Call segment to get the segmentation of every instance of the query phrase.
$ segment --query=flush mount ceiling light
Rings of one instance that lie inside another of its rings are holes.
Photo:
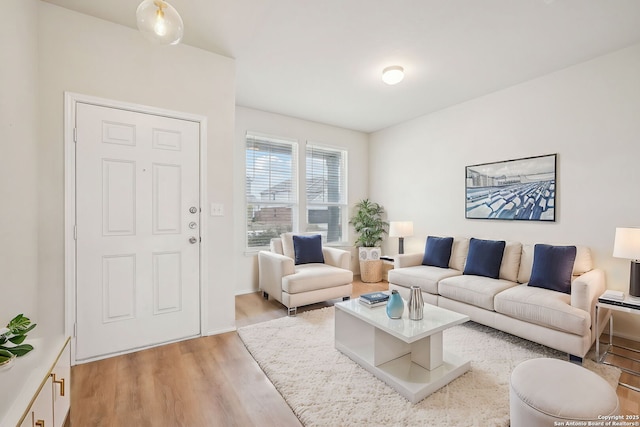
[[[382,78],[383,82],[389,85],[394,85],[398,83],[403,80],[404,76],[404,72],[403,67],[399,66],[389,66],[384,69],[382,74]]]
[[[178,44],[181,40],[183,35],[183,22],[177,11],[169,4],[162,0],[144,0],[138,7],[136,12],[137,24],[138,28],[146,38],[156,43],[172,45]]]

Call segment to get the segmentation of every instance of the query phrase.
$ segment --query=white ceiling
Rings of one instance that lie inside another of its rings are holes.
[[[370,132],[492,92],[640,42],[640,0],[229,0],[168,0],[182,16],[185,26],[183,43],[236,58],[236,104],[361,131]],[[135,13],[139,0],[44,0],[70,9],[136,29]],[[390,65],[402,65],[406,72],[405,80],[396,86],[386,86],[380,79],[382,69]]]

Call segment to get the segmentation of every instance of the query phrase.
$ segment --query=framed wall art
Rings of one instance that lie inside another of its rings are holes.
[[[465,217],[476,219],[525,220],[530,221],[555,221],[556,193],[556,170],[557,154],[549,154],[540,156],[466,166],[466,183],[465,188],[466,196]]]

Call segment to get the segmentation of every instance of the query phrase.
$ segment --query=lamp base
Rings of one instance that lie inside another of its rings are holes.
[[[629,294],[631,297],[640,298],[640,262],[633,260],[631,262],[630,277]]]
[[[403,237],[399,237],[399,250],[398,254],[404,254],[404,239]]]

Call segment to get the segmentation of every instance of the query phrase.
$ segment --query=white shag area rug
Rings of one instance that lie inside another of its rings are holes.
[[[514,367],[524,360],[541,357],[566,359],[566,354],[526,340],[471,322],[444,331],[444,344],[447,349],[471,360],[471,370],[415,405],[408,401],[391,388],[334,348],[334,307],[328,307],[241,328],[237,330],[248,350],[303,424],[311,426],[509,426],[509,377]],[[584,366],[602,376],[615,388],[620,375],[619,369],[606,365],[596,364],[593,360],[585,358]]]

